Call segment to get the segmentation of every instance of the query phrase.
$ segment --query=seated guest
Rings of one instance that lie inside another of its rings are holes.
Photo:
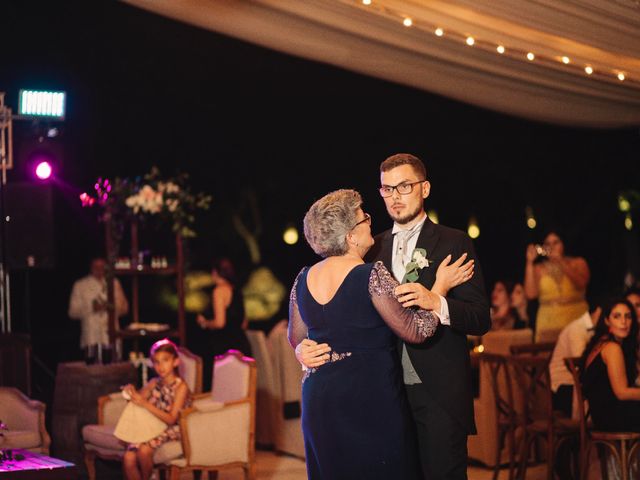
[[[585,396],[588,401],[594,425],[597,430],[612,431],[631,431],[640,432],[640,388],[632,386],[637,376],[636,357],[638,341],[637,335],[638,329],[635,309],[625,298],[612,301],[604,310],[599,320],[593,337],[588,344],[582,357],[583,369],[581,379]]]
[[[496,330],[513,329],[515,324],[515,313],[511,305],[510,295],[513,289],[513,282],[506,280],[498,280],[494,284],[491,296],[491,319],[492,323],[491,330]]]
[[[534,331],[535,321],[535,303],[528,300],[525,293],[524,286],[522,283],[518,282],[513,287],[510,298],[515,320],[514,329],[523,328],[530,328]]]
[[[574,384],[572,375],[564,363],[564,359],[570,357],[581,357],[594,332],[594,328],[602,312],[601,308],[594,304],[591,313],[587,311],[582,315],[571,322],[561,330],[552,354],[549,366],[553,396],[553,408],[564,413],[568,417],[572,417],[573,388]]]
[[[640,288],[636,286],[626,289],[624,296],[631,304],[634,308],[636,313],[636,317],[640,323]],[[639,350],[637,356],[637,368],[639,372],[640,372],[640,327],[638,330]],[[640,373],[636,379],[635,384],[640,387]]]

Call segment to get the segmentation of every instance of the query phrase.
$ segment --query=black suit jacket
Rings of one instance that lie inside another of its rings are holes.
[[[475,259],[474,275],[471,280],[452,289],[446,297],[451,321],[450,326],[441,325],[434,336],[425,340],[422,344],[406,344],[409,356],[414,367],[429,395],[446,411],[454,418],[459,420],[471,435],[476,433],[473,408],[473,400],[470,359],[466,335],[483,335],[489,330],[491,325],[489,301],[486,294],[483,276],[471,239],[462,231],[433,223],[427,217],[420,234],[415,248],[425,248],[430,265],[421,270],[418,282],[430,289],[435,281],[437,267],[448,254],[452,254],[452,261],[457,260],[464,252],[468,254],[467,260]],[[376,236],[374,245],[366,260],[373,261],[382,260],[389,271],[392,271],[392,259],[393,237],[390,229]],[[400,340],[399,347],[403,346]]]

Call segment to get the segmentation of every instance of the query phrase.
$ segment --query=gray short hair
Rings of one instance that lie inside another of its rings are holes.
[[[324,258],[331,256],[344,255],[348,250],[346,236],[353,228],[357,221],[357,210],[362,206],[362,197],[357,191],[349,189],[341,189],[329,193],[313,203],[305,215],[304,220],[304,233],[307,241],[316,254]]]

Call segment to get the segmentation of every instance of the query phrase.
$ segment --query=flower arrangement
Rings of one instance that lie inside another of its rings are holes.
[[[142,177],[128,178],[117,178],[112,183],[107,179],[98,179],[94,186],[95,196],[83,193],[80,197],[83,206],[91,206],[97,203],[105,207],[105,212],[103,220],[110,222],[115,230],[113,234],[116,239],[121,237],[121,230],[126,220],[137,220],[141,222],[157,219],[162,223],[169,222],[173,231],[184,237],[193,237],[197,235],[194,229],[195,213],[199,210],[206,210],[210,207],[211,196],[201,192],[193,193],[188,184],[189,175],[185,173],[180,174],[173,178],[163,179],[157,167],[152,167],[149,173]]]
[[[425,249],[421,248],[417,248],[412,252],[411,261],[406,264],[405,269],[405,274],[403,278],[402,283],[408,283],[417,281],[421,270],[426,267],[429,267],[430,262],[427,258],[427,253]]]

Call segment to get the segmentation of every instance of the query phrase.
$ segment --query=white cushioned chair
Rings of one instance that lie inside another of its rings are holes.
[[[51,441],[50,437],[45,428],[45,404],[39,401],[30,399],[15,387],[0,387],[0,419],[9,429],[1,431],[0,448],[7,449],[19,448],[39,453],[48,454]]]
[[[125,451],[125,445],[116,438],[113,434],[116,425],[127,403],[120,392],[115,392],[109,395],[103,396],[98,399],[98,423],[85,425],[82,429],[84,460],[90,480],[95,480],[95,457],[107,460],[121,461]],[[202,359],[183,347],[179,347],[180,364],[179,369],[181,376],[194,394],[200,394],[202,387]],[[179,442],[167,442],[155,452],[154,460],[158,463],[163,463],[169,459],[179,457],[182,453]]]
[[[256,425],[256,444],[260,446],[269,447],[274,447],[274,431],[275,427],[274,420],[277,414],[277,406],[276,401],[277,395],[275,382],[273,361],[271,351],[265,333],[260,330],[246,330],[246,334],[251,346],[257,369]]]
[[[294,350],[288,342],[287,333],[288,320],[282,320],[272,328],[268,336],[272,354],[276,396],[276,415],[274,419],[275,425],[274,436],[275,450],[285,453],[301,458],[305,457],[304,443],[301,426],[301,397],[302,369],[300,364],[296,359]]]
[[[246,480],[253,480],[255,476],[255,421],[257,376],[256,363],[253,358],[247,357],[237,350],[230,350],[224,354],[216,357],[214,365],[214,384],[211,392],[195,396],[193,406],[180,413],[180,424],[182,435],[181,442],[169,442],[162,447],[171,448],[179,447],[181,455],[177,458],[168,458],[163,461],[160,448],[154,457],[155,463],[165,463],[158,467],[169,470],[169,480],[178,480],[182,471],[200,471],[215,472],[226,469],[242,467]]]

